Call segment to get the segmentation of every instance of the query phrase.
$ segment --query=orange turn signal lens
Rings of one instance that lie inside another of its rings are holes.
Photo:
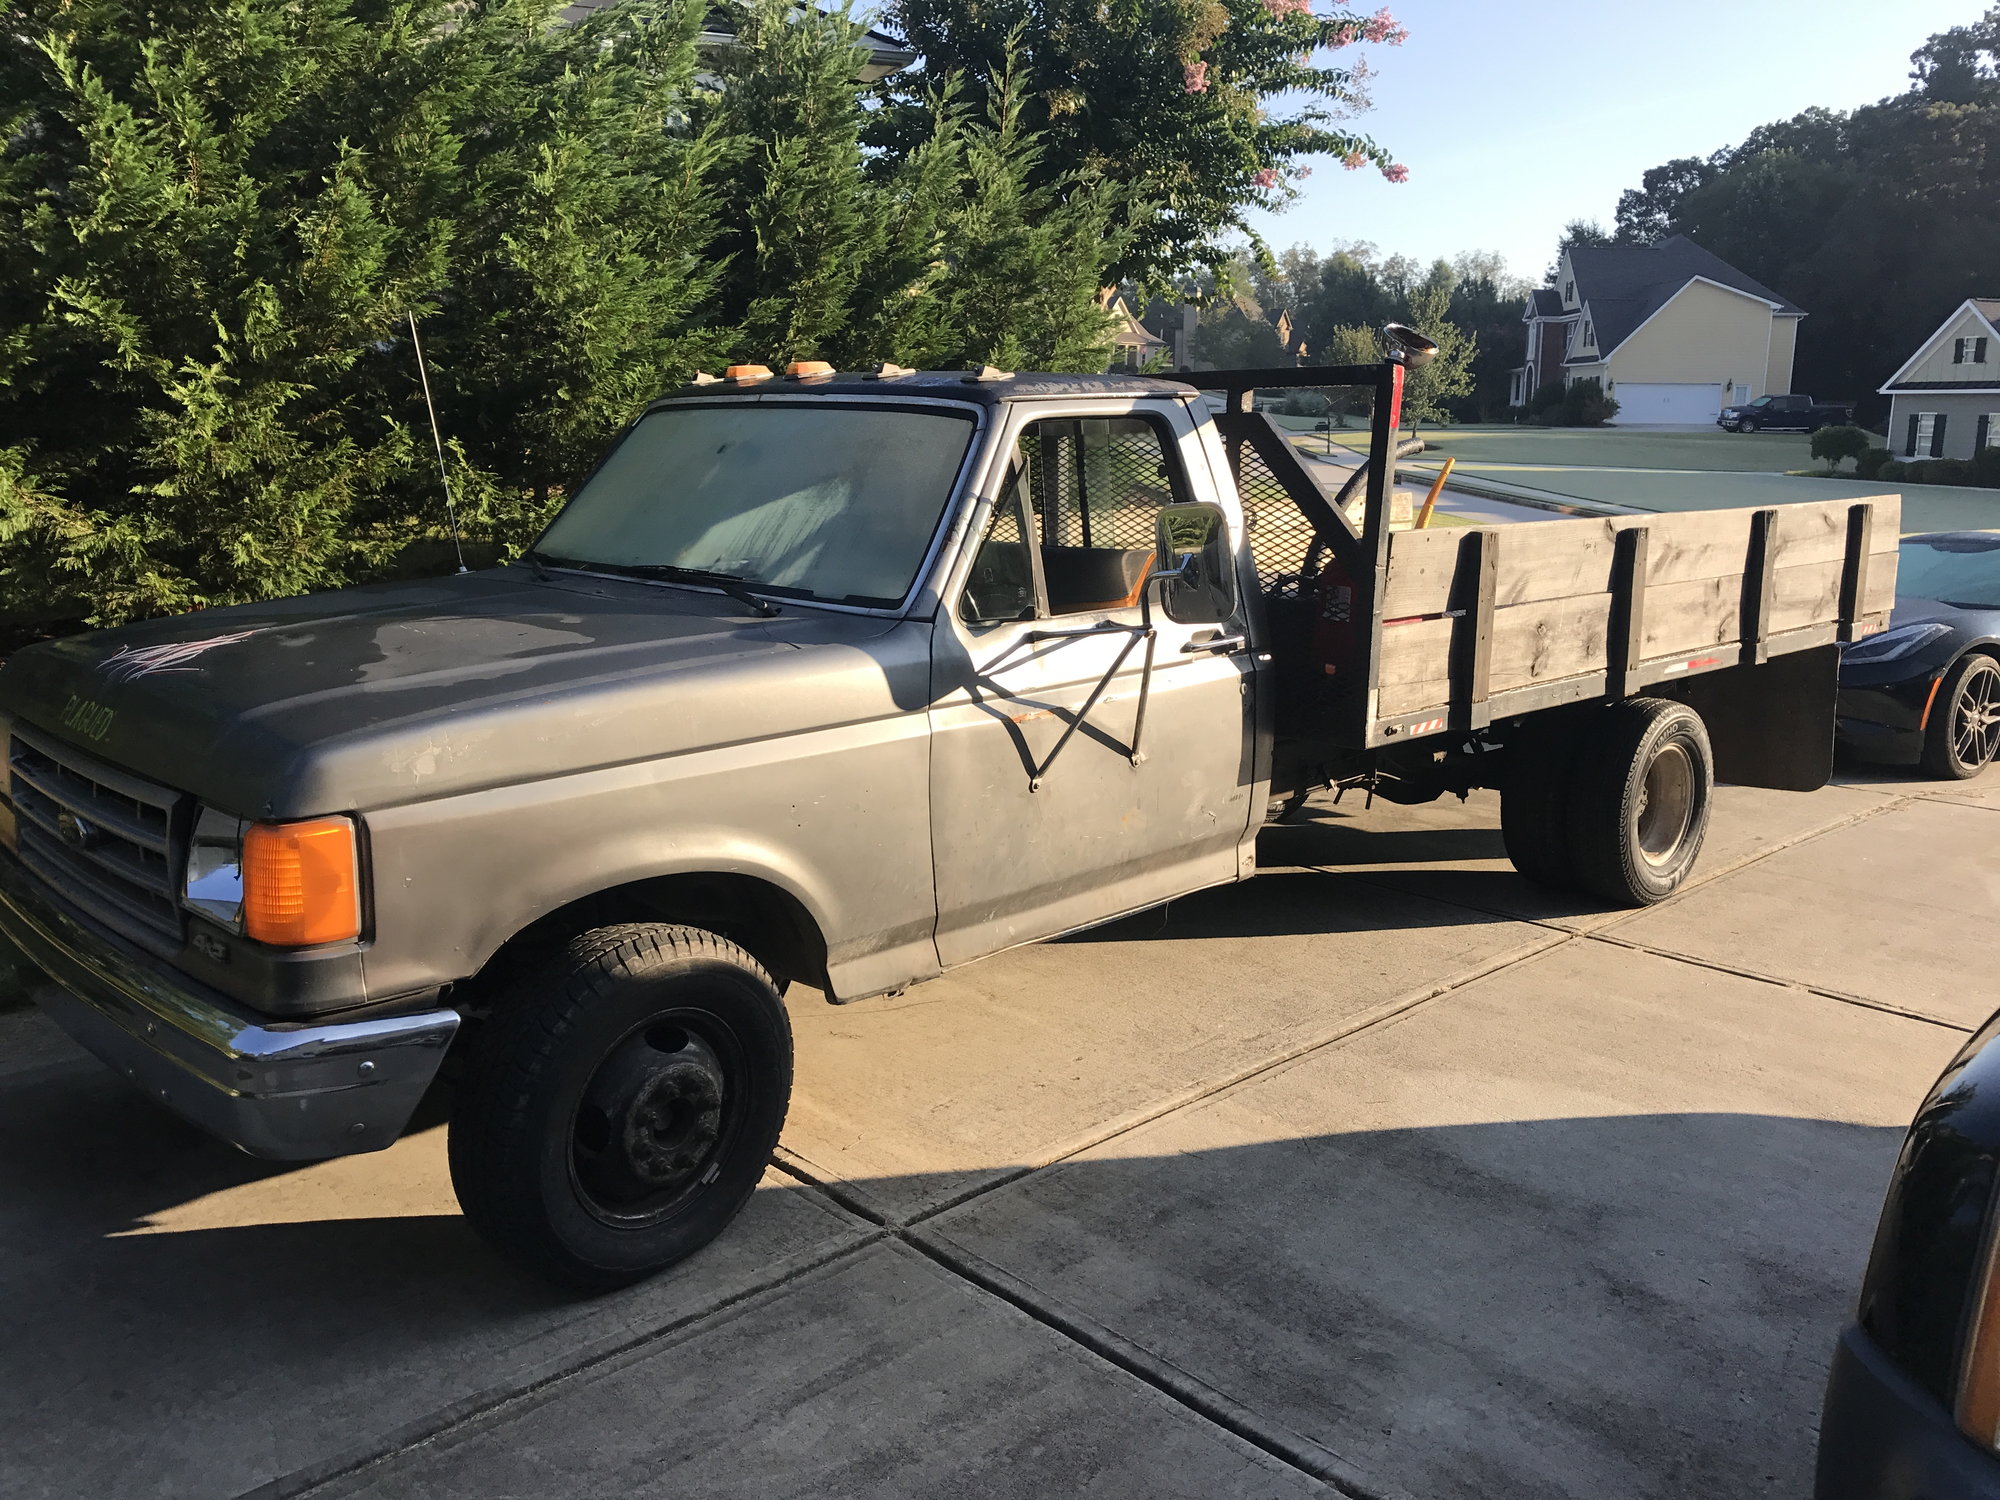
[[[767,366],[759,364],[741,364],[727,366],[724,378],[735,381],[760,380],[772,378],[772,372]]]
[[[340,816],[285,823],[252,825],[246,832],[243,848],[244,932],[253,940],[280,946],[310,946],[354,939],[361,931],[357,841],[353,821]]]

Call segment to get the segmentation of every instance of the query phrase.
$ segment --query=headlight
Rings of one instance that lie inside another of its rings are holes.
[[[1889,661],[1907,656],[1951,632],[1952,626],[1939,622],[1897,627],[1852,644],[1843,651],[1843,662]]]
[[[282,823],[251,823],[204,807],[198,816],[189,852],[182,902],[191,909],[251,939],[277,946],[309,946],[354,939],[361,931],[358,843],[353,822],[341,816]]]

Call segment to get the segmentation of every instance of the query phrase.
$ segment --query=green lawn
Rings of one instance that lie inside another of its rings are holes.
[[[1430,452],[1456,457],[1461,464],[1634,468],[1641,469],[1780,473],[1813,465],[1805,434],[1731,434],[1720,432],[1666,432],[1608,429],[1548,429],[1510,425],[1469,425],[1419,430]],[[1367,445],[1365,428],[1333,432],[1334,442],[1360,450]],[[1280,424],[1301,431],[1310,426],[1306,419],[1284,418]]]
[[[1527,497],[1554,496],[1656,511],[1763,506],[1883,494],[1898,487],[1879,482],[1794,476],[1786,471],[1815,468],[1806,435],[1561,429],[1470,425],[1422,431],[1427,451],[1400,466],[1411,481],[1429,472],[1446,456],[1456,458],[1455,477],[1492,486],[1495,496],[1517,486]],[[1923,485],[1903,485],[1903,530],[2000,529],[2000,490]],[[1307,451],[1318,450],[1324,435],[1305,432],[1305,419],[1281,419]],[[1363,451],[1367,432],[1358,428],[1332,433],[1334,443]]]

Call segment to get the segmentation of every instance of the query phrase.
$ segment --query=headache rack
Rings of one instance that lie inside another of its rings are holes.
[[[1894,598],[1901,496],[1887,495],[1786,505],[1403,531],[1389,525],[1405,364],[1395,355],[1381,364],[1192,372],[1175,377],[1225,399],[1216,422],[1245,511],[1281,684],[1280,726],[1350,749],[1371,749],[1435,735],[1471,733],[1501,719],[1595,698],[1610,698],[1867,635],[1885,626]],[[1352,524],[1281,428],[1253,407],[1259,389],[1362,388],[1372,395],[1371,440],[1361,469],[1342,488],[1362,496],[1360,521]],[[1332,561],[1352,589],[1352,632],[1341,660],[1324,660],[1314,645],[1326,567]]]

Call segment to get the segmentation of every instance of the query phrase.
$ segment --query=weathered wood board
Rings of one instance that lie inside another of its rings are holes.
[[[1757,642],[1744,642],[1744,616],[1764,597],[1753,534],[1765,515],[1770,588],[1759,637],[1771,651],[1788,649],[1777,637],[1840,624],[1851,517],[1856,505],[1872,505],[1862,630],[1879,627],[1893,605],[1901,496],[1881,496],[1778,507],[1529,523],[1503,527],[1397,533],[1390,543],[1375,684],[1377,719],[1447,708],[1452,704],[1455,660],[1463,674],[1465,634],[1477,609],[1476,548],[1493,548],[1490,626],[1484,653],[1484,695],[1489,698],[1522,688],[1624,668],[1612,660],[1621,607],[1632,608],[1636,660],[1723,655],[1731,665]],[[1643,583],[1623,606],[1618,596],[1620,533],[1645,530]]]

